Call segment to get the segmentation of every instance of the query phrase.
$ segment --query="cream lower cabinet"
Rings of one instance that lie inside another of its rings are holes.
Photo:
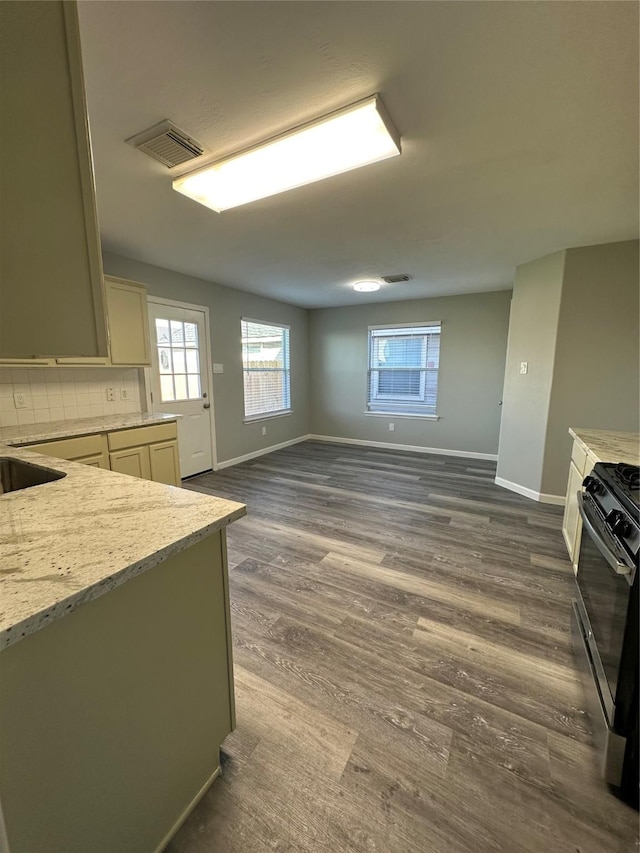
[[[583,449],[581,444],[575,439],[573,447],[569,473],[562,530],[565,543],[575,571],[576,572],[581,540],[582,523],[578,508],[578,494],[584,479],[593,469],[596,459]]]
[[[177,438],[177,424],[173,422],[110,432],[45,442],[27,446],[27,449],[57,458],[66,459],[148,480],[175,486],[181,486],[180,469]]]
[[[0,717],[0,791],[10,853],[143,853],[162,850],[220,770],[220,745],[235,726],[228,582],[223,529],[218,531],[143,573],[89,601],[0,652],[0,675],[2,679],[2,713]]]
[[[177,424],[171,423],[121,430],[107,434],[111,470],[162,483],[179,486],[181,485],[177,438]]]
[[[74,461],[108,470],[110,468],[107,439],[105,434],[91,435],[51,441],[28,446],[29,450],[42,453],[51,457]]]

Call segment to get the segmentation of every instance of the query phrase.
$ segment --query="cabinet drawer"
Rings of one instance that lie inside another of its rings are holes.
[[[577,470],[580,475],[584,475],[587,459],[587,453],[582,448],[577,441],[574,441],[571,459]]]
[[[48,455],[52,457],[70,460],[74,460],[82,457],[97,456],[103,454],[104,450],[104,434],[91,435],[41,443],[27,446],[29,450]]]
[[[158,442],[174,440],[177,438],[177,426],[175,422],[168,423],[116,431],[108,433],[108,439],[109,451],[117,450],[135,446]]]

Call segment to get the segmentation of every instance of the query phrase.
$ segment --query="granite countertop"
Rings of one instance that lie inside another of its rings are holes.
[[[569,432],[572,437],[578,441],[584,450],[592,455],[599,462],[620,462],[640,465],[640,434],[629,432],[620,432],[605,430],[570,428]]]
[[[10,492],[0,496],[0,649],[11,644],[160,563],[169,557],[246,514],[246,508],[243,504],[43,455],[5,445],[0,450],[2,456],[28,461],[67,474],[62,479],[20,491]],[[124,418],[110,420],[125,429]]]
[[[69,437],[107,432],[180,420],[183,415],[173,414],[157,414],[140,412],[133,414],[112,415],[90,418],[73,419],[0,428],[0,443],[17,446]]]

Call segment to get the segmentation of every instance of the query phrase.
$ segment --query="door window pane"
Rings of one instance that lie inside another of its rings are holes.
[[[181,348],[173,348],[173,372],[177,374],[187,373],[186,372],[185,350]]]
[[[188,399],[186,375],[174,375],[175,391],[175,400],[183,400]]]
[[[199,375],[194,374],[190,374],[188,377],[188,395],[189,399],[193,399],[201,397],[200,386],[200,379]]]
[[[160,381],[162,401],[171,401],[175,400],[175,396],[173,386],[173,379],[171,375],[160,375]]]
[[[184,324],[180,321],[175,321],[171,320],[171,341],[173,345],[183,345],[184,341]]]
[[[193,323],[184,323],[184,336],[185,346],[190,347],[198,347],[198,334],[197,325]]]
[[[158,346],[170,343],[170,337],[169,324],[168,320],[158,318],[156,321],[156,328],[157,342]]]
[[[186,367],[188,373],[193,374],[199,373],[199,366],[198,351],[195,349],[187,349],[186,352]]]
[[[164,347],[158,347],[159,365],[159,370],[161,374],[166,374],[172,372],[171,363],[171,349]]]

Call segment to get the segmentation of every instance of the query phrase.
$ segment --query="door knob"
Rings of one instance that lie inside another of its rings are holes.
[[[204,403],[203,406],[204,409],[210,409],[210,403]]]

